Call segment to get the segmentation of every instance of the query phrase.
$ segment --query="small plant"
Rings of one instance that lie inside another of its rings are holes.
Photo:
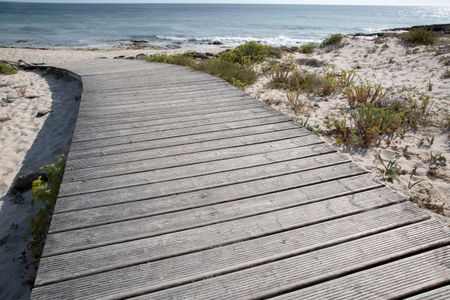
[[[433,82],[432,84],[431,79],[428,80],[427,88],[428,92],[431,92],[433,89]]]
[[[445,71],[444,70],[443,76],[442,74],[441,79],[450,79],[450,70],[448,69]]]
[[[317,44],[313,43],[305,43],[307,44],[302,44],[299,48],[299,52],[305,54],[309,54],[313,53],[316,48],[317,48]]]
[[[329,96],[336,93],[340,91],[340,88],[339,81],[333,69],[324,68],[324,72],[321,78],[320,79],[320,88],[318,94],[323,97]]]
[[[437,34],[432,31],[424,29],[418,28],[417,29],[413,29],[406,33],[401,35],[400,38],[404,41],[409,44],[416,45],[434,45],[437,41]]]
[[[439,177],[439,170],[441,167],[445,167],[447,164],[446,158],[441,154],[434,155],[431,151],[429,158],[427,159],[428,167],[427,175],[430,177]]]
[[[266,76],[270,77],[275,86],[277,85],[281,85],[285,83],[290,73],[296,70],[297,66],[296,66],[294,57],[290,56],[285,58],[279,63],[274,60],[269,61],[263,65],[262,70]]]
[[[367,82],[368,83],[361,83],[357,85],[352,85],[348,87],[344,90],[344,93],[347,98],[350,107],[353,108],[359,104],[364,104],[369,103],[374,104],[380,101],[384,98],[386,94],[386,90],[384,89],[382,85],[378,84],[377,85],[373,85]]]
[[[24,239],[32,255],[35,259],[39,258],[42,252],[44,242],[50,223],[60,186],[63,177],[65,166],[65,160],[63,154],[58,158],[56,163],[50,164],[43,167],[41,169],[47,172],[48,182],[43,181],[41,177],[32,182],[32,197],[31,204],[34,208],[38,203],[41,207],[36,214],[30,221],[31,227],[31,231],[30,235],[25,237]]]
[[[398,156],[396,156],[392,159],[387,162],[387,165],[381,156],[378,152],[377,157],[379,161],[383,167],[384,168],[379,170],[383,173],[383,180],[387,181],[392,183],[395,180],[399,181],[398,177],[404,173],[398,163]]]
[[[148,62],[156,62],[161,63],[172,64],[191,67],[195,64],[195,60],[191,58],[188,53],[184,53],[186,54],[177,54],[173,55],[165,54],[157,54],[149,55],[144,59]]]
[[[333,34],[329,36],[324,40],[323,40],[320,46],[321,48],[328,47],[340,47],[344,36],[341,34]]]
[[[13,75],[17,73],[17,69],[11,65],[4,61],[0,61],[0,74],[9,75]]]

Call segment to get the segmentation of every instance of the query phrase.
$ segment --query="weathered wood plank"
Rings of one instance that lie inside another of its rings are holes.
[[[308,131],[298,128],[299,127],[289,122],[280,123],[240,128],[210,133],[204,133],[192,135],[155,140],[141,135],[137,140],[135,137],[129,139],[126,143],[122,144],[84,149],[77,149],[75,144],[72,145],[69,155],[69,159],[99,156],[130,152],[174,146],[179,145],[185,145],[189,147],[188,145],[207,141],[219,140],[264,133],[274,132],[289,129],[296,129],[300,134]]]
[[[415,296],[409,297],[406,299],[413,300],[446,300],[450,299],[450,282],[448,283],[443,283],[448,285],[439,288],[433,289],[433,290],[421,293]]]
[[[255,116],[255,118],[249,119],[237,119],[219,123],[208,124],[193,126],[187,126],[179,128],[156,128],[152,125],[148,126],[142,126],[134,128],[121,129],[112,131],[106,131],[97,133],[79,134],[75,135],[74,138],[73,143],[80,143],[84,141],[101,140],[112,140],[114,137],[114,141],[118,140],[120,143],[120,137],[143,134],[149,134],[155,139],[170,137],[175,136],[189,135],[198,133],[219,131],[237,128],[248,127],[257,125],[270,124],[287,121],[291,120],[284,116],[275,115],[262,111],[261,117]],[[114,142],[111,142],[106,144],[109,145]]]
[[[81,194],[66,196],[60,194],[59,202],[68,210],[92,208],[92,207],[108,205],[153,198],[185,192],[232,184],[273,177],[281,175],[316,169],[328,166],[339,165],[348,162],[348,158],[334,153],[310,157],[291,161],[259,166],[250,168],[211,174],[200,176],[171,180],[170,183],[166,181],[143,185],[116,189],[112,192],[111,190],[93,192],[86,194],[81,192]]]
[[[258,186],[261,182],[252,182],[205,190],[188,194],[182,194],[150,200],[145,200],[136,202],[96,208],[85,210],[55,214],[50,232],[57,232],[75,228],[79,228],[158,215],[171,212],[184,212],[188,209],[198,208],[208,206],[207,210],[213,209],[210,205],[225,204],[218,207],[225,207],[224,212],[236,205],[230,201],[238,201],[236,206],[250,201],[249,207],[255,207],[247,213],[255,213],[259,210],[276,209],[317,201],[330,195],[337,195],[351,191],[380,187],[380,183],[372,181],[365,177],[350,178],[350,180],[344,180],[348,177],[362,174],[363,170],[349,164],[343,166],[335,172],[324,175],[323,172],[332,171],[331,167],[306,172],[298,174],[295,188],[281,192],[265,187],[262,192]],[[246,209],[242,208],[232,214],[236,216],[246,213]],[[307,192],[314,188],[322,188],[323,191]],[[283,190],[286,186],[281,185],[275,188]],[[350,187],[342,183],[352,184]],[[247,199],[247,197],[255,197],[260,197]],[[315,187],[310,185],[320,184]],[[214,199],[209,195],[214,194]],[[240,189],[244,191],[239,193]]]
[[[148,171],[157,169],[173,167],[226,159],[242,157],[270,152],[307,146],[314,144],[324,143],[314,135],[311,135],[301,137],[273,142],[262,143],[255,145],[251,145],[221,149],[210,151],[204,151],[200,153],[195,153],[183,154],[174,156],[148,159],[140,159],[139,161],[105,165],[96,167],[92,166],[82,169],[76,169],[69,167],[65,172],[66,180],[70,180],[75,181],[127,174]]]
[[[60,188],[59,195],[64,196],[128,187],[185,178],[245,169],[258,166],[274,164],[280,162],[293,160],[294,165],[300,158],[305,158],[313,156],[335,152],[333,148],[325,144],[313,144],[313,145],[271,152],[260,154],[248,155],[244,157],[231,158],[220,160],[194,164],[185,166],[173,167],[164,169],[158,168],[150,171],[146,171],[103,178],[98,178],[87,180],[77,180],[69,175],[65,176]],[[311,167],[316,167],[312,164]]]
[[[422,249],[426,249],[450,241],[449,229],[438,222],[433,221],[408,226],[365,237],[342,244],[305,253],[299,249],[292,248],[283,253],[280,245],[283,240],[263,242],[260,246],[253,244],[252,249],[240,244],[224,247],[150,263],[68,281],[58,284],[56,289],[49,286],[49,294],[55,294],[63,298],[70,297],[66,292],[69,286],[71,290],[80,291],[77,297],[88,297],[92,295],[103,297],[112,296],[120,298],[157,290],[166,289],[158,293],[146,295],[141,299],[166,299],[170,298],[189,299],[235,299],[256,296],[255,298],[262,297],[272,289],[281,289],[285,286],[294,283],[306,285],[323,278],[329,278],[353,269],[359,269]],[[255,254],[260,260],[245,263],[245,258]],[[273,256],[263,259],[265,247]],[[106,287],[108,278],[116,283],[114,287]],[[285,239],[301,239],[301,236],[291,235]],[[235,271],[226,275],[219,276],[221,273]],[[170,287],[186,284],[176,288]],[[192,284],[188,283],[198,280]],[[211,279],[204,279],[215,276]]]
[[[416,293],[439,284],[445,284],[450,282],[450,245],[429,251],[386,264],[380,266],[375,268],[360,272],[315,286],[284,295],[276,298],[280,300],[295,299],[372,299],[403,299],[412,293]],[[416,239],[412,235],[411,239]]]
[[[130,162],[155,158],[159,158],[187,154],[185,155],[196,153],[229,148],[254,145],[277,141],[281,142],[293,138],[297,138],[310,135],[311,134],[301,131],[300,133],[297,128],[244,136],[234,137],[226,139],[201,142],[195,143],[188,146],[184,145],[178,146],[171,146],[162,148],[150,149],[144,149],[137,151],[115,154],[76,159],[71,159],[67,161],[67,169],[76,169],[115,164],[126,162]]]
[[[36,285],[42,285],[67,279],[74,278],[154,261],[159,261],[164,259],[228,245],[262,244],[267,240],[281,240],[279,247],[289,246],[292,241],[298,249],[304,248],[305,252],[343,242],[373,233],[380,232],[421,221],[429,218],[424,212],[419,210],[407,202],[378,209],[369,209],[372,207],[365,207],[354,215],[342,216],[329,220],[319,220],[314,224],[304,224],[305,220],[292,215],[287,215],[282,228],[279,223],[273,221],[267,222],[268,218],[254,217],[249,224],[240,220],[182,231],[159,236],[75,252],[42,258]],[[301,237],[295,242],[291,237]],[[284,239],[285,235],[291,238]],[[266,256],[272,256],[267,252]]]
[[[123,222],[128,225],[139,224],[143,227],[137,227],[121,226],[116,229],[110,230],[113,226],[118,226],[122,223],[116,223],[58,233],[50,234],[47,236],[46,245],[43,256],[47,256],[93,248],[101,246],[129,241],[198,227],[195,222],[199,222],[200,220],[191,219],[184,222],[185,215],[180,219],[171,219],[171,222],[167,222],[163,215],[153,217],[148,219],[149,222],[143,222],[144,219],[139,219]],[[332,199],[303,206],[272,212],[266,214],[240,219],[247,226],[256,219],[265,218],[269,223],[269,220],[275,220],[280,225],[285,223],[289,216],[294,216],[298,221],[301,216],[305,216],[304,220],[309,220],[305,224],[314,223],[318,220],[327,220],[335,218],[338,215],[345,215],[361,211],[361,207],[381,207],[393,202],[402,201],[402,197],[384,189],[378,189],[347,196]],[[219,221],[212,224],[220,223]]]

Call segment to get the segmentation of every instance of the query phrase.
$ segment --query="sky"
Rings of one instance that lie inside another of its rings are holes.
[[[129,1],[123,0],[15,0],[0,0],[0,1],[21,2],[40,2],[63,3],[250,3],[273,4],[328,4],[351,5],[421,5],[436,6],[441,5],[450,6],[450,0],[283,0],[279,1],[267,0],[196,0],[133,0]]]

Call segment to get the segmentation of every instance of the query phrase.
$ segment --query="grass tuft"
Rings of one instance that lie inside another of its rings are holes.
[[[305,43],[307,44],[302,44],[299,48],[299,52],[305,54],[309,54],[313,53],[316,48],[317,48],[317,44],[313,43]]]
[[[17,69],[9,64],[3,61],[0,61],[0,74],[8,75],[12,75],[17,73]]]

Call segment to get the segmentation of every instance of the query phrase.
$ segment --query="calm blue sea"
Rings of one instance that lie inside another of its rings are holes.
[[[317,41],[331,33],[375,32],[387,28],[425,24],[450,23],[450,7],[397,7],[365,6],[285,5],[157,4],[41,4],[0,2],[0,45],[14,46],[53,47],[107,47],[127,43],[131,40],[145,40],[159,46],[182,44],[180,43],[201,44],[216,41],[231,45],[249,40],[258,40],[271,44],[295,44],[307,41]]]

